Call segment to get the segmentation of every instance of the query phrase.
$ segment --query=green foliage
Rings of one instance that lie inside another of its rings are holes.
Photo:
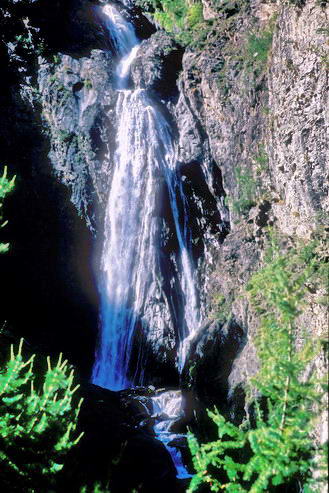
[[[325,41],[320,49],[320,47],[312,47],[312,52],[319,56],[321,65],[323,66],[325,70],[329,70],[329,55],[328,51],[327,46],[329,42],[329,39],[325,39]],[[321,34],[327,38],[329,38],[329,28],[327,25],[319,28],[316,32],[319,34]],[[328,0],[326,0],[323,2],[319,1],[318,4],[323,7],[328,3]]]
[[[189,487],[188,492],[198,491],[198,487],[204,483],[208,484],[211,490],[217,492],[223,489],[231,493],[246,491],[234,482],[245,466],[234,461],[227,452],[234,451],[243,448],[246,444],[246,436],[244,432],[237,427],[230,423],[216,410],[215,412],[208,411],[208,415],[218,427],[218,441],[205,444],[200,446],[194,435],[190,433],[188,435],[188,443],[193,459],[193,464],[197,474],[193,477]],[[210,471],[211,468],[215,468],[222,469],[227,472],[228,480],[233,484],[224,484],[213,475]]]
[[[216,320],[221,323],[223,323],[227,321],[231,316],[231,309],[232,303],[228,300],[222,295],[218,293],[217,293],[213,295],[212,300],[212,304],[213,308],[211,316]]]
[[[59,65],[61,63],[61,59],[59,55],[53,55],[53,60],[52,60],[55,65]]]
[[[16,42],[22,45],[22,47],[28,50],[33,48],[32,38],[31,33],[27,32],[29,33],[17,35],[15,39],[16,39]]]
[[[304,486],[303,492],[319,491],[319,486],[312,478],[312,471],[318,468],[321,461],[321,449],[315,445],[312,435],[316,419],[322,408],[325,389],[315,372],[313,362],[320,349],[319,338],[311,334],[311,327],[304,330],[298,329],[297,319],[303,308],[308,287],[311,282],[321,286],[327,277],[328,267],[323,250],[323,240],[318,238],[303,246],[292,248],[283,255],[277,243],[272,239],[267,258],[267,264],[252,277],[247,287],[248,298],[259,316],[260,324],[255,342],[259,363],[259,370],[249,383],[249,402],[252,413],[239,428],[229,422],[217,411],[208,413],[218,427],[218,440],[202,445],[190,433],[189,442],[196,474],[192,480],[188,492],[195,492],[203,482],[208,483],[212,491],[243,492],[257,493],[270,491],[277,486],[297,481]],[[262,406],[258,397],[262,395]]]
[[[192,28],[203,22],[204,18],[203,17],[203,8],[202,3],[195,3],[188,8],[186,19],[186,22],[189,28]]]
[[[70,142],[74,136],[74,134],[73,133],[66,130],[63,130],[59,129],[57,134],[58,138],[59,141],[63,143],[68,142]]]
[[[257,181],[253,177],[252,172],[248,169],[243,170],[238,166],[235,170],[235,177],[237,182],[239,193],[239,197],[232,202],[232,207],[235,212],[242,215],[247,213],[251,207],[255,205],[258,192],[258,185]]]
[[[163,29],[172,34],[179,43],[186,45],[195,42],[195,38],[201,36],[205,28],[203,14],[203,8],[201,0],[192,3],[187,0],[137,0],[137,4],[150,13]]]
[[[246,48],[245,52],[247,69],[254,71],[258,76],[266,67],[268,58],[272,45],[274,25],[273,20],[268,29],[258,33],[254,33],[250,34],[247,40]]]
[[[268,166],[269,160],[268,155],[265,149],[264,145],[260,145],[258,149],[258,152],[253,158],[257,165],[256,171],[258,175],[260,175],[264,172],[268,170]]]
[[[45,39],[40,26],[35,24],[37,22],[35,12],[38,7],[42,8],[43,0],[1,0],[0,5],[0,23],[1,27],[0,34],[0,41],[5,44],[11,44],[11,49],[12,53],[7,61],[18,69],[18,65],[28,61],[27,68],[33,59],[35,60],[36,56],[41,55],[45,56],[50,53],[46,44]],[[12,56],[13,52],[15,56]]]
[[[22,491],[26,492],[43,491],[51,491],[56,477],[63,467],[64,460],[67,453],[78,441],[80,437],[76,432],[77,420],[81,402],[77,402],[75,395],[78,386],[74,386],[74,377],[73,372],[61,355],[56,365],[52,367],[49,357],[47,359],[48,367],[44,375],[42,383],[36,382],[36,377],[33,370],[34,356],[25,361],[22,355],[22,340],[16,354],[12,345],[9,361],[0,370],[0,491]],[[0,207],[3,200],[14,187],[15,177],[7,179],[7,170],[5,166],[0,182]],[[8,250],[8,245],[0,244],[0,253]]]
[[[84,79],[83,82],[85,88],[89,90],[92,89],[93,85],[91,80],[89,79]]]
[[[91,486],[93,487],[89,487],[85,486],[80,489],[80,493],[109,493],[109,489],[108,488],[104,488],[99,482],[96,482],[96,483]],[[134,490],[130,493],[137,493],[136,490]]]
[[[3,219],[1,212],[1,210],[3,206],[3,199],[13,190],[15,182],[15,176],[11,179],[7,179],[7,167],[4,167],[3,173],[1,177],[0,178],[0,228],[4,227],[7,223],[7,221],[3,222],[2,223]],[[9,244],[0,243],[0,253],[2,253],[7,252],[9,248]]]
[[[63,467],[64,459],[68,451],[79,441],[80,437],[76,433],[76,425],[81,402],[76,402],[75,393],[78,387],[74,385],[74,373],[60,355],[56,365],[52,367],[49,357],[47,358],[48,368],[44,375],[43,384],[35,386],[35,378],[33,368],[34,356],[24,361],[22,354],[22,340],[16,354],[12,345],[10,359],[0,373],[0,487],[2,491],[6,491],[14,485],[17,491],[51,491],[56,476]]]
[[[221,92],[224,103],[228,99],[232,88],[237,86],[234,82],[237,75],[242,78],[242,82],[243,92],[251,89],[256,90],[264,90],[265,86],[263,76],[266,72],[268,65],[268,60],[272,45],[273,36],[276,25],[277,14],[274,14],[265,27],[261,28],[258,26],[247,32],[239,42],[233,41],[235,37],[236,32],[241,32],[241,23],[245,17],[250,15],[250,2],[242,0],[232,2],[228,0],[223,2],[219,0],[217,9],[220,16],[220,21],[216,25],[216,30],[224,42],[222,50],[223,58],[223,62],[219,69],[218,74],[217,85]],[[269,111],[263,108],[262,111]]]
[[[34,42],[40,41],[37,30],[32,26],[30,24],[30,20],[28,16],[29,10],[33,5],[33,0],[2,0],[0,8],[0,17],[2,28],[0,37],[3,41],[12,43],[16,50],[31,54],[35,48]]]
[[[162,0],[160,8],[155,10],[154,18],[163,28],[169,32],[173,32],[176,30],[184,30],[185,19],[187,15],[187,6],[185,0]]]
[[[270,49],[272,44],[272,40],[273,34],[271,31],[264,31],[258,35],[256,34],[251,34],[248,39],[247,49],[247,53],[249,57],[254,59],[262,63],[266,63]]]
[[[57,74],[52,74],[49,78],[49,82],[50,84],[57,83],[58,83],[58,78]]]
[[[7,177],[7,168],[5,165],[3,172],[2,177],[0,177],[0,202],[4,199],[6,195],[12,191],[14,187],[15,177],[13,177],[10,181]]]

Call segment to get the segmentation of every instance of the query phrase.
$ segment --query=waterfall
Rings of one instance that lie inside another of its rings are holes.
[[[101,297],[101,333],[93,373],[93,382],[113,390],[119,390],[137,384],[129,374],[129,365],[136,331],[139,326],[145,327],[159,316],[155,300],[159,299],[161,272],[161,236],[162,220],[158,210],[165,194],[169,199],[178,247],[178,285],[184,300],[184,317],[176,331],[179,339],[178,344],[177,367],[182,370],[186,356],[187,342],[200,323],[198,292],[196,287],[194,267],[191,255],[191,235],[188,224],[188,209],[177,164],[176,145],[169,122],[145,89],[129,89],[130,67],[138,52],[139,43],[132,24],[126,20],[114,6],[108,5],[102,8],[107,18],[107,25],[118,59],[114,84],[117,91],[116,116],[117,126],[116,145],[112,175],[105,217],[104,242],[101,263],[100,287]],[[153,315],[146,317],[146,313]]]

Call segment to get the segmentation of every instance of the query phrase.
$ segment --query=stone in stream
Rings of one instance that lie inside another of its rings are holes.
[[[140,491],[147,493],[161,492],[166,493],[179,491],[179,483],[176,478],[176,470],[170,455],[163,444],[155,438],[154,433],[149,429],[140,426],[141,412],[140,403],[132,393],[129,396],[129,391],[115,392],[90,384],[82,385],[81,392],[84,399],[79,420],[79,428],[85,432],[78,445],[72,452],[63,474],[63,487],[72,491],[81,491],[76,489],[86,484],[109,484],[110,491],[114,493],[130,493],[133,489],[141,487]]]

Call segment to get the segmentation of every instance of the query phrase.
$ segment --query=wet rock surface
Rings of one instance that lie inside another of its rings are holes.
[[[110,490],[114,492],[130,492],[135,488],[142,492],[178,492],[180,487],[179,483],[176,479],[176,470],[169,454],[164,445],[156,439],[152,427],[144,427],[144,420],[150,420],[150,414],[144,404],[155,391],[148,389],[143,389],[119,392],[113,392],[91,384],[84,384],[80,390],[84,400],[79,419],[80,427],[84,431],[84,435],[68,463],[64,472],[63,480],[67,489],[68,474],[70,479],[69,484],[71,491],[80,491],[81,485],[88,485],[92,486],[98,482],[106,487],[108,480],[109,469],[111,472]]]
[[[192,389],[203,404],[208,407],[215,405],[221,407],[221,409],[227,411],[226,405],[229,391],[229,377],[232,371],[232,368],[237,356],[245,344],[245,335],[242,328],[232,319],[224,323],[213,322],[203,328],[191,343],[187,364],[183,372],[183,386],[188,389]]]

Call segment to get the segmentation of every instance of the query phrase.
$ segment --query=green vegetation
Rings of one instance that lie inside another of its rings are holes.
[[[276,23],[276,17],[275,15],[269,23],[268,28],[256,33],[252,33],[248,36],[244,54],[245,60],[245,65],[248,71],[253,71],[256,77],[262,74],[266,68],[269,55],[272,47],[273,35]]]
[[[231,318],[231,310],[232,302],[231,302],[225,298],[222,294],[217,293],[213,295],[212,302],[213,310],[211,316],[212,318],[221,323],[225,323],[227,321]]]
[[[24,49],[28,50],[32,50],[33,48],[32,36],[30,32],[26,33],[28,34],[22,35],[17,35],[15,39],[16,42],[21,45]]]
[[[67,453],[80,439],[76,432],[77,419],[81,402],[77,402],[75,395],[78,386],[74,386],[74,378],[73,371],[60,356],[56,365],[52,366],[49,358],[47,358],[48,367],[46,371],[42,382],[35,384],[36,378],[33,368],[34,356],[24,361],[22,354],[22,340],[16,353],[12,345],[10,358],[5,367],[0,370],[0,485],[1,491],[11,491],[14,484],[17,491],[51,491],[57,476],[63,467],[64,460]]]
[[[56,83],[58,82],[58,78],[57,74],[52,74],[49,78],[49,83],[51,84]]]
[[[268,171],[268,156],[263,145],[259,145],[258,152],[253,156],[254,172],[252,169],[237,167],[234,170],[234,174],[237,186],[237,198],[227,197],[226,200],[227,206],[234,212],[240,216],[245,216],[251,208],[264,199],[267,200],[269,193],[262,185],[261,177]],[[256,179],[254,176],[255,173]]]
[[[85,88],[89,90],[92,89],[93,85],[91,80],[89,79],[84,79],[83,82]]]
[[[255,28],[244,35],[241,39],[239,43],[231,43],[229,36],[223,49],[224,61],[218,73],[218,79],[217,84],[222,93],[224,102],[228,95],[232,86],[231,73],[240,72],[244,80],[244,87],[259,90],[264,89],[262,77],[266,72],[269,56],[271,52],[274,31],[276,24],[276,14],[269,21],[266,28],[260,29]],[[237,15],[233,15],[221,21],[219,28],[221,30],[225,24],[227,28],[220,34],[225,40],[229,31],[233,34],[239,30],[238,23],[247,8],[247,2],[241,2],[237,7]]]
[[[261,175],[264,172],[268,171],[268,168],[269,158],[264,146],[265,145],[260,145],[258,149],[258,154],[254,155],[253,159],[257,165],[256,171],[257,175]]]
[[[186,18],[186,23],[189,28],[193,28],[199,24],[204,21],[203,14],[203,7],[201,2],[198,2],[188,7]]]
[[[238,166],[235,170],[235,177],[237,182],[239,194],[239,198],[232,201],[232,207],[233,211],[239,214],[243,215],[247,213],[251,207],[252,207],[256,204],[256,200],[258,193],[259,184],[254,178],[252,172],[248,169],[243,170]]]
[[[322,48],[318,47],[311,47],[311,51],[312,51],[317,54],[320,58],[321,65],[323,66],[325,70],[329,70],[329,56],[327,48],[327,46],[325,46],[329,44],[329,28],[328,26],[324,26],[318,29],[317,28],[317,33],[322,34],[327,38],[323,44]],[[327,0],[323,2],[319,4],[323,6],[327,3]]]
[[[62,130],[60,129],[57,134],[58,138],[58,140],[62,143],[69,142],[74,138],[75,134],[66,130]]]
[[[31,20],[35,6],[40,0],[1,0],[0,11],[0,21],[1,27],[0,36],[0,40],[6,44],[11,43],[16,55],[23,56],[28,58],[46,54],[47,50],[39,28],[31,24]],[[16,63],[15,57],[10,57],[10,62]]]
[[[178,42],[185,45],[189,44],[195,41],[195,36],[199,37],[205,27],[204,23],[202,2],[198,0],[192,3],[187,0],[137,0],[136,3],[153,16],[156,22],[158,22],[162,28],[173,35]]]
[[[218,428],[218,440],[200,445],[194,435],[189,434],[189,444],[196,473],[191,482],[188,492],[195,492],[203,483],[207,483],[212,491],[226,491],[230,493],[256,493],[272,491],[276,486],[298,484],[304,492],[319,491],[321,478],[314,480],[314,471],[320,470],[325,451],[314,443],[313,434],[315,423],[322,409],[325,389],[314,368],[314,359],[321,350],[321,336],[312,333],[312,327],[300,329],[298,318],[306,304],[306,298],[309,290],[319,289],[326,282],[328,271],[324,242],[321,236],[305,245],[291,247],[289,251],[282,252],[272,234],[271,245],[267,253],[266,265],[252,277],[247,286],[247,295],[259,318],[259,327],[255,342],[260,366],[258,372],[249,382],[248,394],[249,414],[240,427],[232,424],[216,410],[208,413]]]
[[[35,356],[23,359],[22,348],[22,339],[16,353],[12,345],[9,360],[0,366],[0,491],[52,491],[59,473],[63,468],[65,456],[76,445],[80,438],[76,432],[78,415],[81,403],[76,396],[76,392],[79,386],[74,384],[74,374],[67,361],[62,361],[62,354],[56,364],[52,365],[49,356],[47,360],[47,368],[43,375],[34,371]],[[5,166],[0,182],[0,207],[2,207],[3,200],[14,187],[15,177],[8,180]],[[8,244],[0,243],[0,253],[8,251]]]
[[[270,49],[272,45],[273,32],[270,28],[270,30],[266,30],[258,34],[251,34],[248,38],[246,50],[248,58],[251,63],[255,62],[264,65],[267,61]]]
[[[61,63],[61,59],[59,55],[55,54],[57,55],[53,55],[53,61],[54,65],[59,65]]]
[[[3,218],[1,213],[2,211],[3,203],[3,199],[13,190],[15,182],[15,176],[11,179],[7,179],[7,167],[4,167],[3,173],[1,177],[0,178],[0,228],[3,228],[7,223],[7,221],[3,222]],[[3,253],[9,250],[9,244],[0,243],[0,253]]]

